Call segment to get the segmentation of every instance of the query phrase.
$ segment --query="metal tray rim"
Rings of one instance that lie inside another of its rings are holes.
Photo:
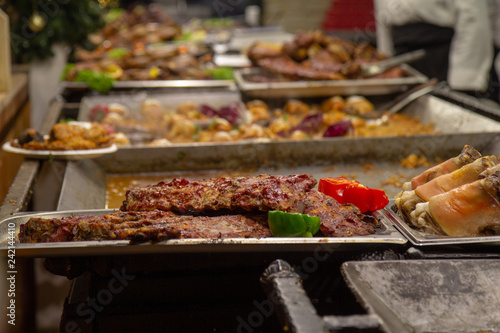
[[[344,246],[355,245],[384,244],[403,245],[407,244],[407,239],[401,235],[384,215],[379,212],[374,212],[375,216],[379,217],[385,230],[377,234],[366,236],[344,237],[280,238],[275,237],[263,238],[194,239],[175,239],[163,241],[154,244],[148,243],[135,244],[131,245],[129,241],[124,240],[112,241],[92,241],[70,242],[38,243],[25,244],[16,242],[14,246],[17,255],[33,256],[60,255],[61,250],[69,250],[78,255],[86,255],[90,254],[89,250],[96,250],[96,254],[105,254],[113,252],[108,250],[119,248],[125,253],[137,253],[146,252],[150,253],[210,251],[214,252],[239,251],[253,251],[257,252],[273,250],[282,251],[299,251],[318,250],[319,245],[323,250],[336,249]],[[87,209],[89,210],[60,211],[22,214],[7,218],[0,222],[0,232],[5,225],[12,222],[16,223],[16,236],[20,224],[25,222],[31,217],[52,217],[56,218],[65,216],[86,215],[103,215],[118,211],[115,209]],[[0,254],[5,254],[8,249],[6,235],[0,234]]]
[[[235,85],[234,80],[153,80],[141,81],[115,81],[113,84],[113,88],[163,88],[178,87],[191,88],[212,87],[230,87]],[[69,89],[84,89],[89,88],[87,84],[83,82],[63,81],[61,87]]]
[[[392,208],[394,204],[394,199],[391,199],[388,205],[384,208],[383,213],[392,222],[396,229],[400,231],[414,246],[441,246],[458,245],[481,244],[495,245],[496,242],[500,246],[500,236],[463,237],[456,237],[433,235],[419,231],[411,227],[399,217],[399,215]]]
[[[376,86],[386,86],[408,84],[416,84],[423,83],[429,79],[424,75],[407,65],[403,65],[402,67],[412,76],[400,78],[360,79],[356,80],[352,79],[344,80],[327,80],[305,81],[279,82],[275,82],[255,83],[246,81],[242,76],[246,74],[251,74],[263,69],[257,67],[241,69],[235,69],[233,73],[235,83],[239,86],[242,91],[248,91],[274,89],[285,89],[294,88],[313,89],[319,87],[353,87]]]
[[[320,138],[302,139],[280,139],[278,140],[266,138],[261,138],[247,139],[231,142],[204,142],[182,143],[175,143],[162,145],[135,144],[131,145],[121,146],[117,149],[122,151],[133,150],[153,149],[153,150],[169,148],[175,149],[190,148],[214,148],[223,146],[230,147],[235,147],[257,145],[262,144],[266,145],[277,144],[306,144],[310,145],[321,144],[326,144],[330,142],[351,142],[352,140],[356,140],[356,142],[371,141],[375,138],[382,140],[386,139],[386,140],[403,137],[394,135],[395,136],[383,135],[385,136],[369,137],[342,137]],[[436,134],[416,134],[410,136],[414,140],[430,138],[436,138],[452,136],[454,134],[446,133],[440,133]],[[500,132],[494,131],[485,131],[481,133],[495,135]],[[472,132],[464,134],[478,134],[473,132]]]

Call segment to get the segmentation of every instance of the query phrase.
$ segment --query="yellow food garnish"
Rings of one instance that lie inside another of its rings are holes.
[[[151,79],[156,79],[158,76],[160,72],[160,69],[156,66],[154,66],[149,69],[149,75]]]

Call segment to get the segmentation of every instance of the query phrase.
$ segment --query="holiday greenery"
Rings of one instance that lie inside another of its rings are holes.
[[[0,1],[2,9],[9,15],[10,20],[12,56],[15,63],[26,63],[36,59],[45,59],[53,56],[52,45],[57,44],[69,45],[73,50],[77,45],[89,50],[94,47],[88,39],[88,35],[104,26],[103,9],[99,5],[98,1],[91,0],[6,0]]]

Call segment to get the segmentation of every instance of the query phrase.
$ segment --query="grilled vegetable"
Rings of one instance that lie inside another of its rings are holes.
[[[370,188],[363,185],[355,180],[350,180],[343,177],[331,178],[333,177],[327,177],[329,178],[320,179],[318,186],[318,190],[323,193],[332,197],[342,204],[350,203],[359,208],[361,212],[374,211],[384,208],[388,204],[389,200],[384,191]]]
[[[268,222],[272,235],[276,237],[312,237],[319,231],[320,225],[320,218],[317,216],[295,213],[289,213],[281,211],[268,211]]]
[[[104,93],[108,92],[112,87],[115,80],[107,75],[96,71],[86,70],[80,70],[76,76],[75,81],[81,82],[85,82],[89,88],[95,90],[99,92]]]

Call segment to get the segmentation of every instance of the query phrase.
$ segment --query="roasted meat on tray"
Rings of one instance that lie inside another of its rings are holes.
[[[468,236],[477,236],[500,235],[500,171],[496,171],[485,178],[475,181],[449,191],[443,194],[433,197],[427,202],[418,204],[412,214],[412,219],[425,230],[432,233],[457,237]]]
[[[414,189],[418,186],[423,184],[441,175],[449,173],[458,169],[465,165],[470,163],[481,157],[481,154],[477,150],[470,146],[466,145],[458,156],[449,159],[427,170],[421,174],[415,177],[409,182],[403,184],[403,190],[410,190]]]
[[[298,203],[304,200],[306,194],[316,185],[317,181],[313,177],[306,175],[276,176],[269,175],[260,175],[253,177],[221,177],[200,181],[189,181],[185,179],[175,179],[170,182],[160,182],[155,185],[150,185],[129,189],[126,193],[126,199],[120,209],[124,211],[144,211],[157,209],[182,213],[199,214],[207,211],[232,210],[239,210],[248,211],[257,210],[264,211],[273,210],[292,211]]]
[[[157,241],[169,239],[200,238],[247,238],[270,237],[271,233],[266,224],[267,215],[240,215],[200,216],[180,215],[170,212],[160,211],[138,212],[124,212],[118,211],[109,215],[97,216],[72,216],[59,219],[55,218],[31,218],[28,222],[21,226],[19,240],[24,243],[53,242],[96,240],[129,240],[138,242],[149,241]]]
[[[267,212],[274,210],[295,214],[306,214],[320,217],[322,236],[337,237],[360,236],[373,234],[378,224],[377,220],[361,213],[356,206],[348,204],[342,205],[331,197],[313,189],[318,181],[312,177],[304,174],[285,176],[263,175],[251,177],[221,177],[200,181],[189,181],[185,179],[175,179],[168,183],[164,182],[130,189],[126,192],[126,199],[119,211],[103,216],[71,216],[58,219],[33,217],[21,226],[19,237],[20,242],[48,242],[98,240],[158,241],[167,239],[202,238],[245,238],[272,237],[269,227]]]
[[[34,150],[55,150],[59,151],[66,150],[79,150],[96,149],[110,147],[114,142],[113,138],[108,132],[106,127],[96,122],[71,122],[67,123],[57,123],[52,126],[48,137],[46,139],[39,133],[33,129],[28,129],[23,132],[17,140],[11,140],[12,147]]]
[[[199,214],[228,210],[233,211],[262,211],[277,210],[294,213],[302,213],[319,216],[321,220],[321,229],[324,235],[337,237],[373,234],[376,223],[363,221],[365,217],[354,205],[341,205],[334,199],[313,189],[317,182],[313,177],[304,174],[287,176],[260,175],[253,177],[222,177],[201,181],[190,181],[183,179],[175,179],[168,183],[160,182],[155,185],[150,185],[134,188],[127,191],[125,200],[120,210],[125,211],[144,211],[157,209],[182,213]]]
[[[403,191],[396,195],[395,205],[399,216],[411,226],[428,233],[458,237],[465,236],[473,236],[496,235],[500,234],[500,165],[499,158],[493,155],[481,157],[481,154],[471,147],[465,146],[461,154],[427,170],[403,186]]]
[[[465,165],[455,171],[442,175],[431,180],[426,183],[416,187],[414,190],[404,191],[398,196],[395,202],[402,214],[406,216],[411,222],[410,215],[418,203],[429,201],[432,197],[449,191],[460,186],[477,180],[482,172],[498,164],[498,160],[494,155],[479,158],[473,162]]]
[[[295,35],[293,40],[283,44],[281,48],[274,44],[259,42],[254,43],[246,53],[253,64],[292,80],[331,80],[354,79],[362,78],[361,65],[386,59],[388,57],[378,52],[373,46],[365,42],[357,44],[337,37],[329,36],[320,31],[299,31]],[[404,72],[400,69],[388,72],[389,77],[404,76]],[[380,76],[385,78],[385,72]]]

